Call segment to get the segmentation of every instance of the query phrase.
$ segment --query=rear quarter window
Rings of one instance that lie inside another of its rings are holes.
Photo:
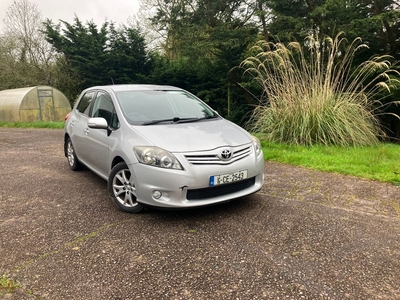
[[[94,99],[95,92],[86,92],[82,97],[77,107],[77,110],[81,113],[87,116],[89,116],[90,106],[91,108],[90,104],[91,104],[93,99]]]

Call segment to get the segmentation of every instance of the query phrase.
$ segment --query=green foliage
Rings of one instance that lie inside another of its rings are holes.
[[[385,0],[375,1],[371,0],[359,1],[333,0],[303,1],[281,0],[266,0],[267,5],[271,8],[275,16],[269,27],[272,34],[278,36],[281,41],[301,40],[309,35],[311,31],[318,31],[320,36],[334,36],[339,32],[345,32],[349,39],[352,40],[360,36],[364,42],[369,45],[369,49],[366,48],[359,61],[364,61],[373,55],[380,54],[388,54],[400,60],[400,14],[399,5],[396,0]]]
[[[113,23],[105,22],[100,29],[91,21],[84,25],[76,16],[73,24],[63,21],[57,25],[53,24],[50,20],[46,20],[44,32],[48,41],[56,50],[61,55],[59,63],[59,68],[66,70],[75,77],[75,85],[68,86],[73,91],[64,92],[67,94],[73,94],[77,95],[81,90],[91,86],[110,84],[127,83],[141,83],[143,77],[148,75],[150,66],[145,44],[144,38],[138,29],[123,26],[117,29]]]
[[[227,51],[233,52],[237,51],[240,56],[247,44],[249,39],[253,39],[256,32],[254,24],[252,24],[250,8],[244,0],[214,1],[201,0],[189,1],[183,0],[171,1],[166,0],[158,2],[156,15],[151,18],[153,25],[157,31],[166,31],[166,38],[163,48],[168,58],[173,59],[184,57],[191,57],[194,61],[205,58],[212,60]],[[235,61],[229,60],[229,63],[235,65]]]
[[[338,173],[387,182],[396,184],[400,184],[400,145],[380,143],[374,146],[354,147],[328,146],[318,145],[306,146],[272,143],[261,139],[265,159],[269,161],[273,161],[301,166],[317,170]]]
[[[10,123],[4,122],[0,122],[0,127],[13,128],[43,128],[56,129],[60,129],[64,128],[64,122],[32,122],[34,123],[14,122]]]
[[[360,65],[353,71],[351,69],[353,57],[358,50],[367,47],[358,39],[354,40],[344,51],[342,46],[347,41],[339,34],[334,40],[327,38],[321,42],[311,37],[306,42],[309,59],[307,59],[302,47],[297,41],[286,46],[280,43],[269,43],[261,42],[254,47],[255,56],[250,57],[243,62],[247,72],[252,74],[262,88],[265,99],[255,110],[249,126],[251,131],[262,133],[269,141],[308,145],[315,144],[351,146],[376,144],[379,138],[385,135],[375,114],[379,101],[373,98],[380,93],[382,89],[390,90],[390,73],[399,74],[395,71],[390,69],[391,65],[386,56],[374,57]]]
[[[213,64],[207,60],[197,63],[185,58],[171,60],[156,54],[152,55],[153,67],[152,75],[148,78],[148,82],[151,83],[177,86],[188,90],[206,102],[222,115],[239,124],[245,124],[245,118],[250,112],[250,107],[247,103],[243,94],[243,89],[234,84],[230,83],[231,79],[227,77],[225,72],[229,72],[226,68]]]

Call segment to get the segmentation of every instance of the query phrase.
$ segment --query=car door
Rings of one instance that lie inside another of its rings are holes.
[[[70,136],[76,154],[81,162],[85,164],[88,154],[86,151],[85,142],[84,144],[85,136],[85,131],[87,127],[88,120],[90,116],[91,111],[96,92],[94,91],[89,91],[84,94],[78,101],[79,101],[77,106],[71,114],[70,117],[68,132]]]
[[[105,91],[99,91],[96,96],[91,113],[91,117],[101,117],[106,119],[109,129],[96,129],[87,127],[85,130],[85,152],[88,153],[86,160],[88,166],[101,175],[108,177],[109,165],[109,150],[110,140],[113,140],[112,132],[118,129],[119,124],[111,98]]]

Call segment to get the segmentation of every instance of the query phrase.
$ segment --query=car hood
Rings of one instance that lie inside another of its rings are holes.
[[[179,152],[200,151],[209,150],[225,146],[236,146],[246,144],[251,142],[251,137],[244,129],[233,123],[224,119],[214,120],[200,121],[192,123],[162,124],[143,126],[133,126],[134,130],[141,134],[152,144],[156,146],[172,152]]]

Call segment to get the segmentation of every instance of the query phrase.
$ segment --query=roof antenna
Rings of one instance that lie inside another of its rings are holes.
[[[115,85],[113,78],[111,77],[112,84]]]

